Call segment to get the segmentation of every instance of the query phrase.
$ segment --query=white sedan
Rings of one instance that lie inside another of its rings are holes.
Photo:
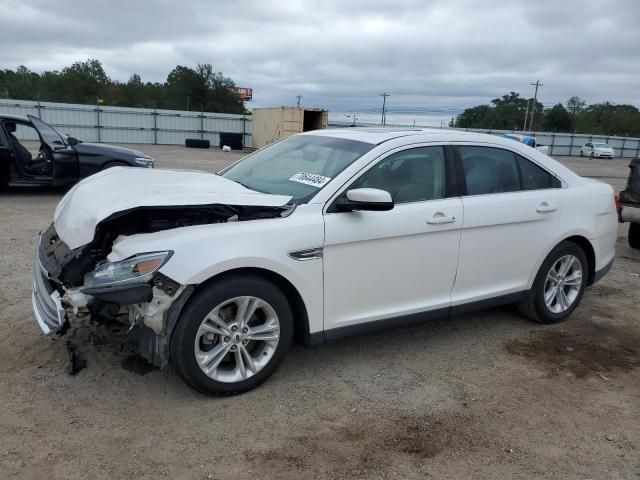
[[[293,136],[253,153],[216,175],[204,172],[115,168],[93,175],[71,189],[57,207],[52,225],[42,233],[35,259],[33,301],[35,317],[45,334],[64,329],[78,317],[90,314],[95,321],[122,321],[138,339],[140,353],[160,368],[171,364],[189,385],[204,393],[229,394],[250,390],[272,375],[283,359],[293,339],[305,344],[318,344],[345,336],[515,302],[525,316],[542,323],[557,323],[572,314],[587,287],[602,278],[612,265],[617,232],[617,214],[611,186],[582,178],[544,154],[512,140],[482,134],[436,130],[370,130],[346,129],[315,131]]]
[[[615,154],[614,149],[605,143],[595,143],[589,142],[582,146],[580,152],[580,156],[586,156],[598,158],[608,158],[613,159]]]

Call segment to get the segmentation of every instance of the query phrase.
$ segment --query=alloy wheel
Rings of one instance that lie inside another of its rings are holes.
[[[564,312],[573,305],[580,293],[583,280],[583,272],[581,263],[579,259],[573,255],[565,255],[557,260],[552,266],[546,277],[544,288],[544,298],[545,304],[549,311],[556,314]]]
[[[213,308],[201,323],[196,333],[194,349],[196,360],[200,368],[208,377],[219,382],[232,383],[246,380],[260,371],[270,362],[277,348],[280,337],[280,322],[274,308],[264,300],[251,296],[242,296],[227,300]]]

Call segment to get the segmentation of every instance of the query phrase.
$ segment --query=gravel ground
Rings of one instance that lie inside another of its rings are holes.
[[[587,291],[580,306],[566,323],[553,326],[534,325],[506,307],[359,337],[309,349],[294,346],[278,372],[259,389],[234,398],[209,398],[191,391],[174,373],[145,368],[112,343],[97,342],[85,326],[76,327],[65,337],[43,337],[31,314],[30,293],[32,258],[37,232],[49,224],[62,192],[29,190],[0,193],[0,323],[6,328],[0,344],[0,478],[106,479],[119,478],[251,479],[260,478],[569,478],[640,478],[640,276],[640,252],[631,250],[626,243],[627,225],[620,225],[616,261],[610,275]],[[239,157],[237,153],[137,145],[156,159],[158,167],[216,170]],[[619,189],[625,182],[628,160],[559,159],[580,174],[599,178]],[[66,339],[73,338],[88,366],[74,377],[67,374]]]

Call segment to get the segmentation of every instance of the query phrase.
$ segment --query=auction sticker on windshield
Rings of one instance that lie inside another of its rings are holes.
[[[298,172],[288,180],[309,185],[320,188],[329,182],[331,179],[330,177],[326,177],[318,174],[314,174],[302,172]]]

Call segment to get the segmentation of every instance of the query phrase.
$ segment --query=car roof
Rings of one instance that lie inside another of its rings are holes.
[[[343,128],[333,128],[308,131],[300,135],[307,135],[324,136],[344,139],[358,141],[375,145],[399,138],[406,137],[422,137],[419,141],[456,141],[485,142],[509,145],[513,143],[513,139],[501,137],[497,135],[473,132],[469,132],[450,128],[394,128],[378,127],[368,128],[347,127]]]
[[[24,116],[20,116],[0,113],[0,120],[4,120],[15,121],[25,122],[29,123],[30,122],[28,118]]]

